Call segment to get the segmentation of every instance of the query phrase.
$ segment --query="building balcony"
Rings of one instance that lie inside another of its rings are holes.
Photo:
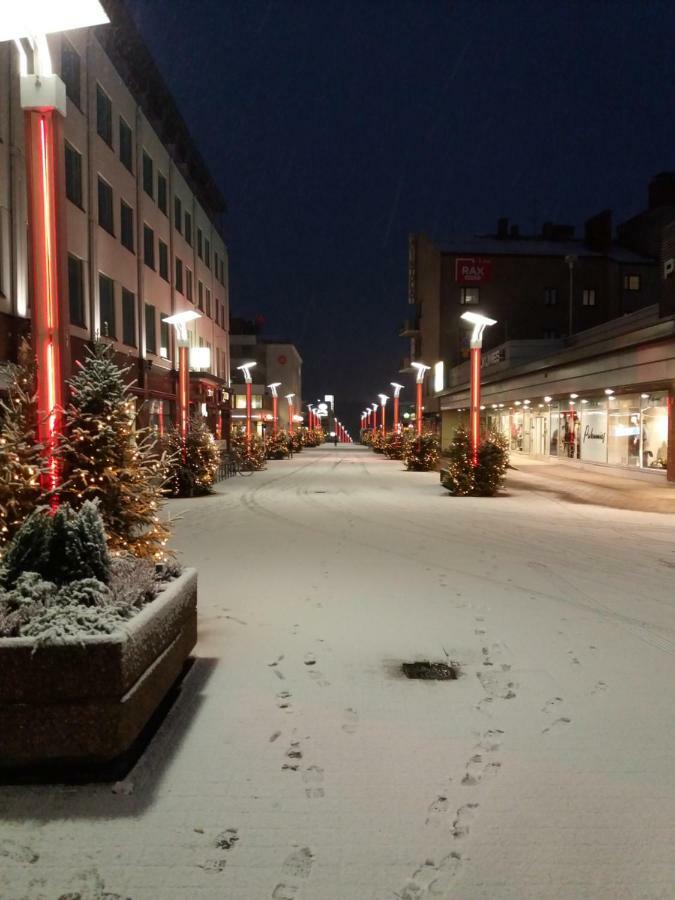
[[[420,335],[420,326],[419,317],[415,316],[404,321],[399,328],[399,337],[415,337]]]
[[[411,357],[405,357],[400,360],[399,366],[399,370],[398,368],[399,373],[404,373],[412,371],[411,361]]]

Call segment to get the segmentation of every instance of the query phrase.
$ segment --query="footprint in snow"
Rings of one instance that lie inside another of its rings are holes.
[[[546,713],[550,712],[552,707],[556,707],[563,702],[563,698],[559,697],[555,697],[548,700],[542,708],[541,711]]]
[[[560,728],[567,725],[571,723],[571,719],[566,717],[562,717],[557,719],[547,728],[543,729],[541,733],[544,734],[554,731],[560,730]]]
[[[603,681],[598,681],[594,687],[589,694],[593,695],[597,693],[603,692],[607,690],[607,684]]]
[[[358,726],[359,718],[357,711],[352,708],[345,709],[344,718],[345,720],[341,729],[347,733],[352,734],[356,732]]]
[[[34,851],[28,846],[17,844],[15,841],[8,839],[0,841],[0,858],[8,859],[18,863],[35,863],[39,858],[39,854]]]
[[[475,815],[475,811],[480,804],[474,803],[470,803],[460,807],[457,811],[456,816],[452,824],[452,836],[457,839],[465,837],[470,831],[469,825]]]
[[[310,799],[324,798],[325,792],[322,786],[324,779],[324,770],[318,766],[314,765],[309,767],[303,772],[302,779],[305,786],[305,794]]]
[[[314,857],[312,852],[307,846],[287,856],[282,867],[282,876],[284,880],[276,885],[271,896],[273,900],[295,900],[299,893],[301,888],[300,882],[307,879],[311,873]]]
[[[316,664],[316,657],[311,653],[306,653],[304,660],[304,664],[307,666],[312,666]]]

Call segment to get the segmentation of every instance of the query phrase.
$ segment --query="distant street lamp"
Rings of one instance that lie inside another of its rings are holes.
[[[393,430],[396,434],[400,430],[399,413],[399,396],[403,387],[400,383],[390,382],[394,390],[394,400],[393,423]]]
[[[470,430],[474,465],[477,465],[477,456],[480,437],[480,395],[481,353],[483,333],[486,327],[496,324],[495,320],[474,312],[464,312],[460,318],[473,325],[473,329],[470,344],[471,351],[470,364],[471,379],[470,386]]]
[[[380,392],[379,397],[381,405],[381,422],[382,432],[383,436],[386,436],[386,404],[389,397]]]
[[[236,368],[242,372],[246,386],[246,439],[249,446],[252,436],[252,380],[251,369],[258,364],[254,361],[242,364]]]
[[[372,429],[374,435],[377,430],[377,414],[378,404],[372,403],[371,407],[372,409]]]
[[[179,430],[183,447],[183,455],[185,455],[185,444],[189,428],[189,345],[187,323],[201,317],[200,313],[193,310],[182,311],[164,318],[162,322],[174,326],[178,351],[178,358],[177,369],[178,373],[177,396],[177,406]]]
[[[81,0],[77,3],[26,1],[22,3],[5,3],[0,14],[0,42],[13,41],[19,53],[20,103],[24,113],[25,150],[27,183],[29,256],[32,279],[31,315],[33,349],[37,362],[37,440],[42,445],[47,462],[46,472],[41,479],[43,490],[53,491],[58,487],[60,472],[55,450],[60,429],[66,371],[62,361],[62,349],[68,338],[66,253],[64,215],[62,192],[57,189],[62,162],[62,120],[66,115],[66,89],[63,80],[53,72],[46,35],[110,22],[98,0]],[[20,312],[27,312],[26,295],[19,298]],[[56,497],[52,493],[52,503],[56,506]]]
[[[276,435],[278,431],[278,389],[281,385],[280,381],[268,385],[272,395],[273,411],[273,434]]]
[[[431,367],[420,362],[412,362],[412,366],[417,370],[416,381],[416,424],[417,436],[420,437],[422,433],[423,397],[423,381],[426,373]]]
[[[296,394],[290,393],[284,396],[288,403],[289,430],[289,434],[293,434],[294,430],[294,409],[293,400]]]

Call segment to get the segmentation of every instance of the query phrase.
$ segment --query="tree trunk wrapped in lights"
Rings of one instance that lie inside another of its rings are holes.
[[[477,454],[477,461],[474,466],[471,438],[466,429],[457,429],[448,452],[448,466],[441,471],[441,484],[452,494],[458,496],[476,495],[481,496],[494,496],[503,485],[508,465],[509,455],[506,439],[500,434],[487,435],[479,444]]]
[[[112,552],[127,551],[138,557],[159,561],[164,558],[169,529],[159,520],[159,509],[162,502],[162,487],[166,472],[166,461],[157,451],[156,438],[150,430],[135,428],[135,402],[125,378],[128,369],[121,369],[113,359],[114,345],[96,341],[70,383],[72,398],[65,415],[65,426],[58,453],[67,478],[60,495],[77,510],[87,500],[97,500]]]
[[[188,497],[201,496],[211,493],[220,462],[220,452],[213,436],[201,415],[194,415],[184,443],[178,426],[170,429],[162,442],[166,455],[168,467],[165,490],[168,495],[174,497]]]
[[[20,349],[18,365],[9,367],[9,383],[7,400],[0,403],[0,547],[6,544],[40,503],[45,503],[48,499],[40,489],[40,475],[47,470],[41,447],[37,443],[37,402],[35,378],[35,367],[28,344],[24,342]]]
[[[232,429],[231,440],[231,451],[240,468],[245,471],[258,471],[265,469],[265,448],[263,440],[256,434],[252,434],[249,440],[247,439],[245,429],[238,427]]]
[[[435,469],[439,459],[439,444],[436,435],[432,433],[426,433],[419,436],[415,435],[408,437],[405,443],[403,458],[406,469],[410,471],[429,471]]]
[[[275,433],[267,434],[265,438],[265,451],[267,459],[286,459],[289,455],[289,439],[288,434],[282,430]]]

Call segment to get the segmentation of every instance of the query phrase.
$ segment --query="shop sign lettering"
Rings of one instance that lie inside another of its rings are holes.
[[[492,261],[489,259],[474,257],[465,257],[455,259],[455,279],[458,284],[477,284],[489,282],[491,279],[491,271]]]

